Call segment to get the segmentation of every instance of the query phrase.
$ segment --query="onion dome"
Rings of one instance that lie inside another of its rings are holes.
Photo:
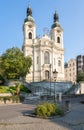
[[[59,21],[59,17],[57,13],[56,14],[56,10],[53,18],[54,20],[53,19],[54,22],[51,28],[53,29],[53,28],[57,27],[61,27]]]
[[[29,6],[27,9],[27,16],[24,21],[24,22],[28,22],[29,21],[34,23],[34,20],[32,16],[32,10]]]

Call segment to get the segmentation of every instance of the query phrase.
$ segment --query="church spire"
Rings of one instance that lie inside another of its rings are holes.
[[[30,6],[30,1],[28,1],[28,5],[27,12],[27,16],[32,16],[32,10]]]
[[[30,6],[30,1],[28,1],[27,14],[26,18],[25,18],[24,22],[28,22],[29,21],[34,23],[34,20],[32,16],[32,8]]]
[[[54,22],[59,21],[59,17],[57,13],[56,12],[55,10],[54,16],[53,19],[54,17]]]
[[[53,28],[57,27],[61,27],[59,21],[59,17],[56,11],[55,12],[53,18],[53,24],[51,28],[53,29]]]

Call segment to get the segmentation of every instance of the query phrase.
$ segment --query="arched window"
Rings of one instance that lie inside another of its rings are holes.
[[[32,39],[32,34],[33,33],[29,32],[29,39]]]
[[[44,62],[45,64],[49,64],[50,62],[50,56],[49,52],[46,51],[44,54]]]
[[[61,66],[61,62],[62,61],[58,60],[58,66]]]
[[[57,43],[60,43],[60,37],[57,37]]]

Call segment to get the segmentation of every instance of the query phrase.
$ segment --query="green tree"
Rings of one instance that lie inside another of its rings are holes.
[[[0,85],[4,84],[5,81],[3,77],[0,75]]]
[[[0,66],[0,85],[4,84],[5,81],[2,75],[3,71]],[[1,63],[1,55],[0,57],[0,65]]]
[[[84,81],[84,72],[79,72],[77,76],[77,82]]]
[[[0,67],[2,71],[3,77],[4,75],[6,79],[19,79],[21,77],[27,76],[26,75],[29,71],[32,64],[32,61],[30,57],[25,57],[22,51],[16,47],[17,48],[12,47],[14,48],[11,48],[7,50],[6,51],[4,54],[2,54],[0,61]]]
[[[0,66],[0,76],[2,74],[2,70]],[[0,57],[0,65],[1,63],[1,55]]]
[[[68,67],[68,63],[66,61],[64,64],[64,68],[67,68]]]

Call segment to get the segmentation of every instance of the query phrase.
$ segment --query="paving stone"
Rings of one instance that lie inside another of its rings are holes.
[[[70,112],[65,115],[66,116],[50,119],[45,119],[37,118],[26,116],[21,115],[19,116],[8,119],[4,119],[0,120],[0,130],[84,130],[84,105],[82,104],[74,104],[72,107]]]

